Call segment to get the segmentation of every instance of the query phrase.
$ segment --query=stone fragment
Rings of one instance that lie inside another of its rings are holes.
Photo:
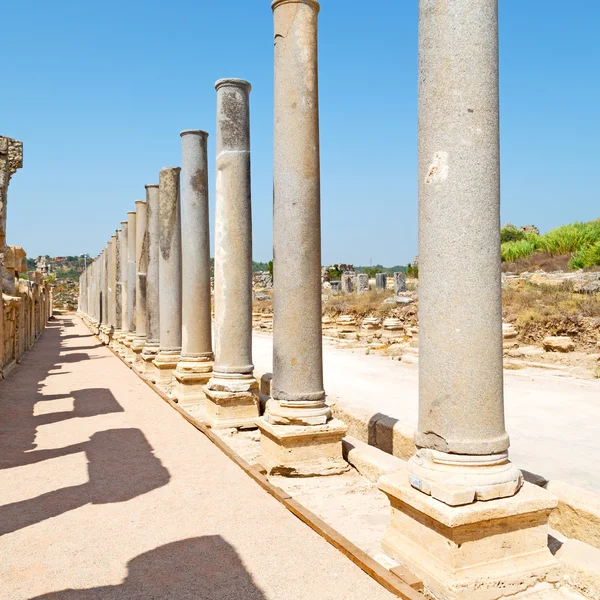
[[[542,343],[544,350],[551,352],[560,352],[564,353],[571,352],[575,350],[575,345],[571,338],[567,336],[549,336],[544,339]]]
[[[364,293],[369,291],[369,276],[365,273],[359,273],[357,276],[357,293]]]
[[[387,289],[387,274],[383,273],[377,273],[376,276],[376,288],[378,291],[382,291]]]
[[[400,293],[406,292],[406,272],[394,272],[394,292],[396,295]]]

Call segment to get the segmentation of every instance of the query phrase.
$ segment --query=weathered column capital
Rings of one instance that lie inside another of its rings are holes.
[[[237,78],[223,78],[216,81],[215,85],[215,89],[218,91],[220,88],[229,86],[230,87],[235,87],[243,89],[246,93],[250,93],[252,88],[251,83],[243,79]]]
[[[320,10],[320,3],[316,0],[273,0],[271,7],[273,11],[279,7],[285,4],[303,4],[309,6],[314,9],[318,13]]]

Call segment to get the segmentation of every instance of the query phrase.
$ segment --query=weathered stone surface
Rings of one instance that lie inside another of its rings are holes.
[[[544,350],[551,352],[561,352],[565,353],[574,351],[575,347],[574,343],[570,337],[566,336],[549,336],[544,339],[542,343]]]
[[[259,398],[258,383],[253,375],[252,350],[252,244],[249,97],[251,89],[250,83],[240,79],[223,79],[216,82],[217,98],[217,160],[215,250],[215,281],[214,294],[215,316],[215,360],[212,377],[205,388],[207,418],[213,427],[252,427],[259,414]]]
[[[360,293],[369,292],[369,276],[365,273],[359,273],[356,280],[357,288],[357,292]]]
[[[355,291],[356,287],[356,282],[357,276],[355,272],[346,272],[342,274],[341,283],[341,291],[344,293],[351,293]]]
[[[402,272],[394,272],[394,293],[397,294],[401,293],[406,292],[406,273]]]
[[[550,526],[571,538],[577,539],[600,549],[600,496],[588,491],[561,481],[549,481],[546,485],[546,490],[558,498],[558,508],[550,515]]]
[[[378,291],[382,291],[387,289],[387,274],[383,273],[377,273],[376,276],[376,288]]]
[[[401,471],[381,477],[377,486],[390,498],[392,513],[390,526],[381,544],[385,551],[419,577],[436,597],[451,600],[491,600],[523,591],[542,581],[557,581],[560,577],[560,567],[547,547],[548,527],[548,515],[556,504],[556,498],[539,487],[528,484],[514,497],[475,503],[460,507],[450,507],[419,492],[412,487],[407,474]]]

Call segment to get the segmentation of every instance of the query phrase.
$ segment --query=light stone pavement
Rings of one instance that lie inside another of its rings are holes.
[[[394,597],[279,504],[130,371],[75,318],[62,316],[53,321],[10,378],[0,383],[0,597],[9,600],[40,598],[58,600],[126,598],[163,599],[364,600],[390,599]]]
[[[506,428],[511,438],[510,456],[517,466],[551,479],[558,479],[600,494],[600,470],[597,466],[597,459],[600,455],[600,380],[582,380],[539,369],[525,369],[518,371],[505,371]],[[416,429],[418,414],[418,366],[375,355],[365,355],[365,349],[340,349],[326,339],[323,346],[325,387],[329,400],[345,405],[358,407],[385,414],[404,422]],[[272,338],[269,334],[254,331],[253,358],[257,375],[272,371]]]

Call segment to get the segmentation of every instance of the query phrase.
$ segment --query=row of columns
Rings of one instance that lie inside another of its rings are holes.
[[[340,448],[347,426],[332,418],[322,380],[320,180],[317,37],[318,3],[314,0],[275,0],[274,228],[274,301],[272,393],[262,411],[252,362],[251,209],[249,83],[236,78],[217,81],[216,198],[214,265],[214,357],[212,344],[206,131],[182,131],[182,166],[161,169],[158,185],[146,186],[146,195],[82,278],[82,315],[143,376],[157,383],[182,403],[204,404],[205,420],[213,427],[259,427],[261,435],[261,463],[269,474],[300,476],[342,473],[347,467]],[[500,280],[498,34],[497,0],[419,0],[419,295],[420,341],[419,425],[415,438],[416,453],[406,470],[381,478],[379,486],[391,500],[392,520],[383,542],[384,550],[420,575],[438,598],[495,598],[531,585],[531,577],[546,578],[556,565],[546,546],[547,517],[555,502],[548,492],[523,483],[522,473],[508,461],[509,439],[504,426]]]

